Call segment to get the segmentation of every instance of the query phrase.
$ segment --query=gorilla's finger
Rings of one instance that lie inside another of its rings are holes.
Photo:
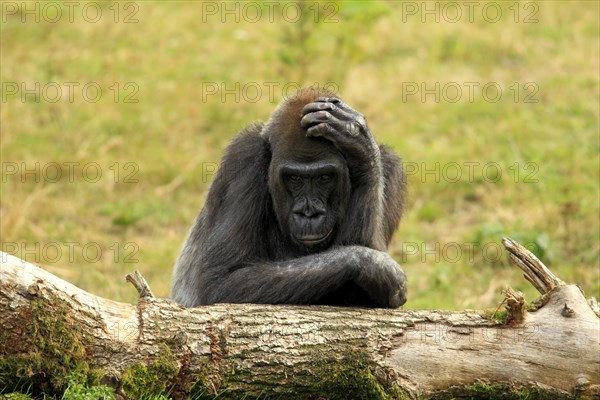
[[[319,124],[311,127],[307,129],[307,131],[306,136],[311,137],[323,137],[327,138],[331,136],[331,135],[335,133],[335,131],[329,124],[325,123],[321,123]]]
[[[327,102],[335,104],[343,104],[343,102],[341,99],[334,97],[319,97],[314,101],[319,102]]]
[[[352,121],[356,120],[359,115],[358,115],[350,109],[350,110],[345,109],[339,106],[334,106],[334,108],[329,111],[333,116],[335,118],[336,118],[341,121]]]
[[[363,131],[367,129],[367,124],[365,118],[359,113],[351,109],[347,110],[340,108],[330,111],[332,116],[331,125],[340,132],[347,132],[351,136],[358,136],[362,130]]]
[[[352,119],[365,118],[362,114],[354,109],[346,103],[340,100],[336,99],[329,99],[331,103],[335,103],[335,109],[340,115],[344,115],[346,119]],[[333,100],[339,100],[335,102]]]
[[[304,115],[312,112],[325,110],[329,110],[333,111],[336,107],[333,103],[325,102],[314,102],[306,105],[302,110],[302,115]]]
[[[351,137],[357,137],[360,133],[360,126],[357,124],[355,119],[344,114],[340,119],[326,111],[317,111],[305,115],[301,120],[301,126],[306,129],[319,124],[326,124],[328,127],[327,133],[331,136],[336,133],[338,134],[344,132]],[[319,129],[325,129],[324,127]]]
[[[301,120],[301,125],[304,129],[316,124],[331,122],[333,117],[329,112],[325,111],[317,111],[304,115]]]

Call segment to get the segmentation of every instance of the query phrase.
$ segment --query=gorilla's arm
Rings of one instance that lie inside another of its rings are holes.
[[[395,307],[403,304],[405,291],[403,285],[398,286],[398,282],[404,282],[404,273],[387,254],[361,246],[350,246],[333,248],[320,253],[281,261],[270,260],[266,227],[276,225],[267,183],[268,168],[271,156],[268,143],[260,134],[262,125],[253,125],[237,137],[227,150],[218,173],[212,185],[204,208],[190,231],[176,265],[172,295],[174,300],[186,306],[195,306],[223,302],[281,303],[310,304],[319,303],[323,296],[348,283],[355,282],[366,291],[376,306]]]
[[[302,126],[307,129],[307,136],[322,137],[331,141],[345,157],[347,161],[353,187],[345,224],[349,228],[342,242],[358,244],[384,251],[387,247],[394,231],[397,227],[401,217],[404,198],[405,183],[400,159],[391,151],[376,143],[368,127],[364,116],[337,98],[321,98],[314,102],[306,105],[303,110]]]
[[[310,255],[284,261],[270,262],[264,261],[242,266],[225,276],[223,280],[207,289],[207,299],[209,304],[215,302],[289,304],[319,304],[326,295],[352,282],[360,282],[359,287],[367,292],[372,304],[382,307],[398,307],[405,302],[405,287],[391,287],[398,281],[405,282],[404,275],[401,269],[390,267],[394,261],[385,253],[359,246],[345,246]]]
[[[385,183],[383,204],[384,216],[382,222],[386,245],[389,244],[393,234],[398,227],[403,214],[406,188],[406,177],[402,165],[402,160],[393,151],[389,150],[386,146],[380,145],[380,149],[383,173]]]

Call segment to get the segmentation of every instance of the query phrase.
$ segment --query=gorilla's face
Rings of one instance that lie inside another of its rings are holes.
[[[347,165],[341,154],[326,140],[314,138],[306,138],[304,142],[288,154],[274,152],[272,161],[270,187],[274,208],[281,230],[294,243],[303,250],[316,251],[329,247],[345,214],[350,194],[350,184]]]
[[[337,196],[335,195],[338,190],[339,180],[342,170],[336,163],[320,160],[315,162],[307,163],[290,162],[280,167],[280,179],[289,197],[289,203],[287,211],[287,219],[290,237],[296,244],[310,248],[329,243],[333,236],[337,218]]]

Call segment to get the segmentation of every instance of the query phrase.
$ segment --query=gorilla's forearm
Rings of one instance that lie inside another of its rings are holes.
[[[353,222],[360,221],[361,227],[361,232],[352,232],[357,236],[349,238],[348,243],[359,243],[372,248],[383,251],[387,249],[387,242],[385,238],[384,219],[384,192],[386,185],[380,148],[371,137],[373,144],[361,149],[361,156],[356,155],[353,159],[353,163],[349,166],[350,174],[354,176],[355,186],[350,201],[350,206],[345,219],[350,227]],[[359,238],[368,238],[369,242],[361,243]]]
[[[296,304],[316,304],[321,297],[355,279],[359,274],[359,265],[367,259],[366,249],[358,246],[336,247],[324,252],[284,261],[264,261],[240,267],[220,278],[218,282],[208,283],[207,288],[206,304],[229,302],[234,303]]]
[[[361,288],[370,294],[372,304],[378,307],[397,307],[405,302],[406,292],[406,280],[401,267],[386,253],[360,246],[340,246],[327,251],[290,260],[271,262],[266,261],[241,267],[226,275],[221,277],[219,283],[207,283],[205,299],[202,304],[225,303],[301,304],[320,304],[322,299],[329,294],[352,284]]]

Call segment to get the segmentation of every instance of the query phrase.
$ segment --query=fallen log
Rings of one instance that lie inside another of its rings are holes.
[[[120,398],[146,398],[163,393],[175,398],[255,398],[374,399],[415,398],[600,398],[600,325],[597,302],[587,302],[579,287],[561,282],[532,254],[511,239],[503,239],[511,258],[525,273],[526,277],[543,295],[528,311],[522,295],[509,288],[505,292],[505,312],[365,309],[318,306],[287,306],[223,304],[187,309],[167,299],[154,297],[140,274],[127,276],[141,295],[137,304],[126,304],[104,299],[82,290],[31,264],[5,253],[0,253],[0,393],[29,386],[36,393],[59,393],[65,388],[67,376],[73,373],[83,374],[89,380],[114,387]]]

